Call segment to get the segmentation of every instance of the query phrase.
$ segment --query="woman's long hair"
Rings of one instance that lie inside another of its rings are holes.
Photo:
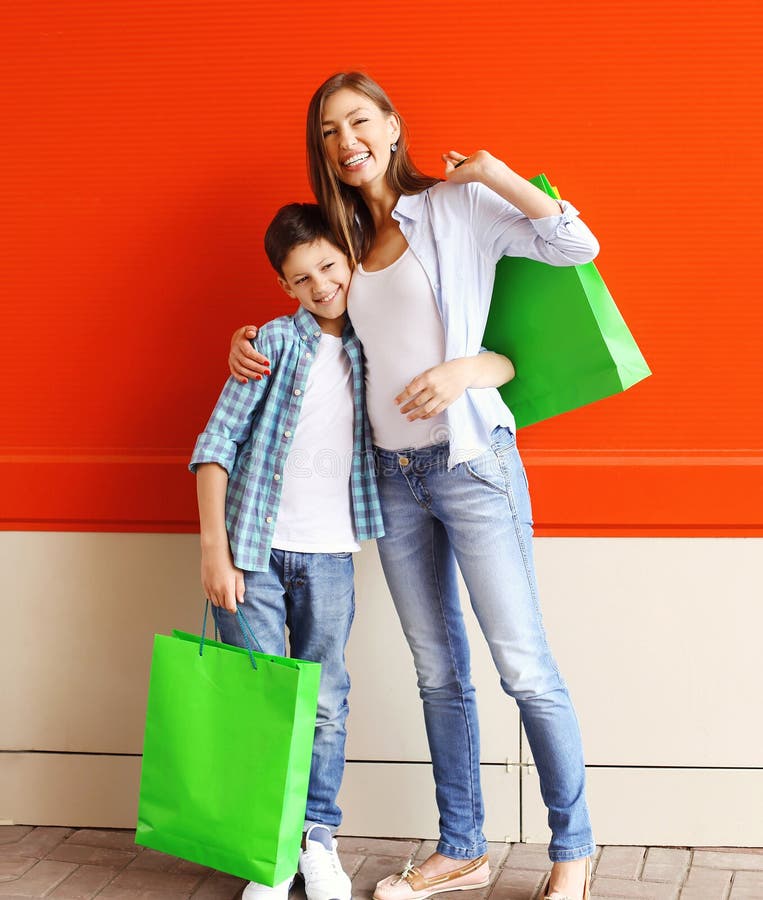
[[[398,194],[417,194],[442,180],[425,175],[418,170],[409,156],[407,128],[403,120],[382,88],[372,79],[362,72],[336,73],[325,81],[314,94],[309,105],[307,117],[307,154],[310,183],[316,198],[337,238],[346,249],[354,265],[363,259],[374,243],[375,228],[371,214],[358,190],[343,183],[334,172],[325,152],[322,121],[324,105],[327,98],[345,87],[368,97],[385,115],[393,114],[399,119],[400,129],[396,152],[392,154],[386,173],[387,184]]]

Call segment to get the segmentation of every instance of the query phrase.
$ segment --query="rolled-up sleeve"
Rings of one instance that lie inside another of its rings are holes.
[[[217,463],[231,475],[237,456],[239,445],[245,442],[251,433],[254,419],[268,390],[269,383],[267,379],[255,380],[250,378],[246,384],[241,384],[231,376],[226,382],[210,418],[203,432],[199,434],[189,464],[190,471],[195,473],[201,463]],[[277,364],[278,352],[266,338],[263,328],[254,347],[269,358],[274,371]]]
[[[514,256],[525,257],[557,266],[569,266],[587,263],[595,258],[599,250],[598,241],[579,216],[578,210],[567,201],[558,201],[561,207],[560,214],[530,220],[518,209],[482,184],[473,184],[471,194],[471,219],[476,241],[486,256],[495,262],[503,256]]]

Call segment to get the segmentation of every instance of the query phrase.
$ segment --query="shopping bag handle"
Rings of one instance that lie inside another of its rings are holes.
[[[257,670],[257,665],[249,638],[251,638],[260,654],[264,652],[251,627],[241,611],[240,607],[236,607],[236,618],[243,636],[253,669]],[[210,602],[207,598],[205,605],[199,648],[199,656],[203,655],[204,642],[206,638],[206,627]],[[216,616],[213,615],[215,626],[215,640],[218,640],[219,634]]]

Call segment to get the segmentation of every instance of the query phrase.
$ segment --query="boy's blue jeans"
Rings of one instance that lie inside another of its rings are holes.
[[[579,727],[568,693],[548,645],[539,607],[532,551],[531,509],[525,473],[510,429],[495,429],[491,448],[481,456],[447,471],[448,444],[407,451],[376,450],[379,487],[386,532],[377,542],[384,571],[414,659],[433,764],[440,821],[439,853],[457,859],[472,859],[485,852],[484,813],[480,782],[479,733],[474,689],[470,679],[470,656],[456,581],[456,562],[463,575],[473,608],[499,674],[504,691],[517,701],[533,754],[552,833],[549,855],[553,861],[572,860],[593,854],[594,844],[584,792],[585,772]]]
[[[303,553],[272,549],[268,572],[245,572],[245,597],[241,609],[265,652],[275,655],[285,655],[284,627],[289,627],[290,656],[322,663],[315,735],[307,802],[305,829],[313,824],[323,824],[335,830],[341,822],[341,811],[335,802],[344,773],[347,703],[350,681],[345,664],[345,649],[354,614],[354,573],[352,553]],[[234,616],[216,606],[214,610],[223,642],[244,647],[240,628]]]

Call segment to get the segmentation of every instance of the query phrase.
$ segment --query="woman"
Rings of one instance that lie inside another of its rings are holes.
[[[525,474],[516,448],[513,417],[494,389],[457,391],[439,364],[418,376],[424,358],[438,363],[478,353],[488,311],[496,261],[503,255],[525,256],[559,266],[589,262],[598,252],[597,242],[570,204],[550,198],[484,150],[467,157],[454,151],[444,154],[445,182],[422,175],[409,160],[405,125],[380,86],[361,73],[339,74],[327,80],[313,96],[308,110],[307,139],[311,183],[319,203],[356,263],[347,308],[366,355],[367,400],[378,463],[379,483],[386,533],[378,542],[384,572],[415,661],[434,771],[441,833],[436,852],[420,865],[378,883],[375,900],[417,900],[442,891],[485,886],[489,876],[483,825],[484,814],[479,779],[479,742],[474,689],[470,682],[469,651],[457,590],[456,563],[462,572],[477,619],[488,643],[505,691],[517,701],[536,764],[552,834],[549,855],[554,864],[543,895],[574,898],[587,897],[594,843],[584,793],[584,766],[579,729],[569,695],[548,646],[539,610],[531,542],[531,510]],[[230,364],[235,375],[255,377],[266,369],[241,330],[234,335]]]

